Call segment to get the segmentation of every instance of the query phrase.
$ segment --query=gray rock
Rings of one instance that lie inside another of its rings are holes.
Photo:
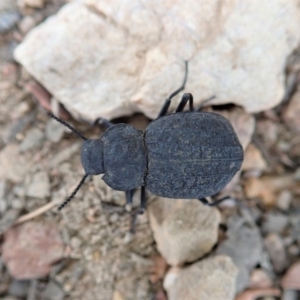
[[[11,30],[17,23],[21,18],[21,16],[19,12],[17,11],[7,11],[3,12],[0,12],[0,33],[5,33]]]
[[[288,223],[288,217],[284,215],[279,213],[275,213],[269,212],[266,216],[266,217],[262,224],[262,230],[264,234],[275,233],[280,233],[287,227]]]
[[[6,185],[6,181],[4,180],[0,180],[0,217],[6,210],[8,205],[7,200],[5,196]]]
[[[295,290],[291,290],[287,289],[289,290],[284,290],[282,296],[282,298],[280,299],[285,300],[296,300],[300,299],[298,297],[298,292]]]
[[[23,298],[27,296],[28,291],[29,287],[29,281],[25,280],[14,280],[10,283],[9,290],[9,294],[12,296]]]
[[[6,212],[0,220],[0,235],[7,231],[7,229],[11,227],[15,222],[19,216],[20,215],[20,211],[15,209],[11,210],[6,211]]]
[[[44,137],[44,135],[42,131],[37,128],[33,128],[29,130],[28,131],[25,137],[20,146],[20,151],[23,152],[27,151],[31,149],[40,145]]]
[[[189,200],[169,199],[158,197],[148,208],[150,223],[158,249],[169,265],[176,266],[189,262],[193,262],[206,254],[210,251],[217,241],[218,237],[218,228],[220,220],[220,214],[217,209],[202,205],[198,200]]]
[[[49,177],[47,173],[43,171],[39,171],[41,172],[35,173],[32,177],[32,179],[26,190],[26,194],[28,197],[43,198],[50,196],[50,184]]]
[[[168,300],[213,300],[220,299],[233,300],[235,295],[235,283],[238,270],[230,258],[226,256],[217,256],[203,260],[185,268],[171,268],[168,272],[163,283],[168,295]]]
[[[106,2],[91,0],[84,0],[70,3],[64,6],[59,13],[33,29],[15,51],[15,58],[19,62],[60,101],[75,115],[92,121],[101,115],[109,119],[140,111],[152,118],[156,117],[167,95],[179,87],[182,81],[184,70],[183,60],[190,60],[190,70],[186,89],[194,94],[195,105],[215,94],[214,104],[234,103],[244,107],[249,112],[258,112],[275,106],[282,100],[284,93],[284,71],[282,67],[290,53],[298,46],[300,38],[299,25],[299,10],[296,0],[273,0],[271,10],[268,0],[246,2],[239,0],[234,6],[230,1],[223,4],[221,17],[218,1],[209,1],[198,4],[191,0],[178,2],[170,6],[169,1],[149,2],[146,7],[139,1],[134,2],[117,0]],[[268,53],[267,57],[259,53]],[[122,6],[122,14],[118,13]]]
[[[299,247],[300,245],[300,209],[298,209],[294,211],[293,212],[289,217],[289,221],[292,227],[292,232],[291,237],[297,241]]]
[[[263,245],[259,230],[253,223],[250,227],[242,218],[234,217],[228,221],[227,239],[223,243],[218,246],[217,253],[220,254],[225,254],[232,258],[233,261],[239,269],[239,273],[237,279],[236,285],[237,292],[241,292],[249,284],[250,272],[260,261],[262,257],[263,251]]]
[[[13,53],[17,45],[18,44],[14,41],[10,41],[10,43],[2,45],[0,45],[0,61],[14,61],[14,58]]]
[[[62,289],[58,284],[51,280],[47,285],[45,289],[42,294],[43,298],[43,299],[48,300],[63,300],[65,295],[63,290]]]
[[[272,233],[265,238],[264,243],[267,250],[270,256],[274,269],[277,273],[280,273],[284,271],[288,264],[286,253],[283,242],[281,238],[278,234]]]
[[[291,129],[297,132],[300,132],[300,121],[298,115],[299,117],[300,109],[300,93],[298,90],[293,96],[291,100],[292,101],[289,101],[288,105],[284,112],[283,117],[285,121]]]

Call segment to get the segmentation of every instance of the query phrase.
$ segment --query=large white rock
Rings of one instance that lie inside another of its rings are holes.
[[[271,108],[281,101],[284,90],[284,70],[287,57],[300,42],[300,22],[298,0],[255,0],[251,1],[235,0],[218,1],[188,0],[169,1],[113,0],[108,2],[101,0],[82,0],[65,5],[56,16],[52,17],[31,31],[15,52],[15,58],[19,62],[60,101],[75,115],[91,120],[103,115],[107,119],[140,111],[152,118],[156,117],[165,98],[181,84],[184,73],[184,59],[189,61],[189,75],[186,91],[192,92],[198,105],[202,100],[214,95],[216,99],[211,103],[235,103],[245,107],[248,112],[256,112]]]
[[[173,266],[178,266],[188,262],[192,262],[198,259],[208,253],[216,243],[218,238],[218,229],[221,217],[218,210],[202,204],[197,200],[190,200],[170,199],[158,197],[148,208],[150,220],[150,224],[153,231],[158,250],[169,264]]]

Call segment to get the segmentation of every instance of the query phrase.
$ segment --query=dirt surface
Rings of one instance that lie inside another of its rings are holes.
[[[72,202],[59,213],[56,208],[73,190],[84,174],[80,160],[81,140],[69,131],[49,118],[45,113],[45,109],[58,104],[37,85],[32,85],[33,79],[22,67],[13,62],[12,50],[22,39],[26,31],[25,24],[37,24],[60,8],[64,1],[54,0],[48,2],[42,9],[16,8],[20,16],[16,24],[0,36],[0,235],[1,250],[0,265],[0,299],[25,299],[29,300],[42,299],[104,299],[122,300],[129,299],[167,299],[162,287],[162,280],[168,267],[158,252],[149,223],[147,213],[137,218],[135,234],[129,233],[132,219],[129,207],[125,206],[125,195],[106,186],[99,176],[88,179]],[[240,283],[240,292],[247,291],[239,296],[238,300],[268,297],[263,299],[299,299],[299,285],[295,279],[299,271],[300,239],[300,142],[298,122],[286,111],[295,110],[300,101],[294,101],[295,109],[289,106],[299,83],[300,57],[297,51],[288,62],[286,96],[283,103],[275,109],[256,115],[256,129],[251,146],[254,150],[248,153],[250,161],[260,159],[260,168],[247,168],[236,186],[234,196],[244,205],[224,205],[219,208],[222,216],[218,244],[225,240],[223,246],[240,268],[244,270],[249,279]],[[41,236],[47,237],[41,247],[55,241],[58,247],[47,247],[49,253],[44,250],[36,251],[30,259],[39,265],[45,255],[55,257],[45,275],[36,276],[35,269],[31,274],[30,265],[25,264],[20,240],[29,244],[38,230]],[[94,128],[83,122],[75,121],[65,112],[60,114],[88,138],[95,138],[103,132],[100,128]],[[143,129],[149,121],[141,114],[122,120]],[[237,232],[242,236],[249,235],[254,239],[253,249],[240,245],[242,238],[238,240],[231,237]],[[15,244],[5,254],[5,243],[17,235],[21,236]],[[13,231],[26,224],[31,224],[31,230],[26,230],[27,235],[22,236],[22,230]],[[134,197],[133,212],[139,205],[139,192]],[[18,272],[14,273],[15,264],[10,264],[8,257],[13,261],[18,261]],[[49,235],[49,228],[55,228],[59,234],[59,243],[55,232]],[[263,253],[254,253],[259,244]],[[243,227],[240,223],[252,225],[252,229]],[[286,287],[293,292],[280,291]],[[221,251],[217,244],[213,251]],[[236,253],[231,249],[243,249]],[[151,195],[149,201],[156,200]],[[17,222],[19,227],[13,227]]]

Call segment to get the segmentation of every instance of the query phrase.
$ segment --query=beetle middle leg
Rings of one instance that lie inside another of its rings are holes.
[[[142,186],[141,189],[141,198],[140,209],[133,212],[131,218],[130,232],[135,234],[137,216],[140,214],[143,214],[146,208],[146,191],[145,186]],[[126,191],[126,197],[127,203],[132,203],[133,194],[135,190],[129,190],[131,191]]]
[[[164,104],[157,118],[158,118],[167,114],[168,109],[171,103],[171,99],[179,93],[185,88],[186,80],[187,82],[188,68],[188,63],[189,62],[185,61],[185,76],[182,84],[179,88],[169,95],[170,96],[166,99]]]
[[[134,192],[135,192],[135,189],[133,189],[125,192],[126,196],[126,203],[130,205],[132,205]]]

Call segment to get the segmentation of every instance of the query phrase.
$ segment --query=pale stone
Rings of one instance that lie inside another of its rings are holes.
[[[218,228],[220,220],[220,214],[218,210],[204,205],[197,200],[182,200],[168,199],[160,197],[149,206],[148,210],[150,218],[150,224],[153,231],[155,240],[159,251],[169,264],[173,266],[177,266],[189,262],[193,262],[206,254],[210,251],[217,241],[218,237]]]
[[[14,182],[22,182],[22,181],[27,173],[28,174],[31,168],[31,163],[22,155],[20,155],[19,151],[19,147],[16,145],[10,144],[12,145],[8,145],[3,149],[1,150],[0,155],[0,179],[6,179],[10,180]]]
[[[262,170],[260,171],[266,170],[267,166],[267,164],[262,154],[258,148],[252,143],[248,145],[245,152],[244,161],[242,166],[242,170]]]
[[[100,116],[110,119],[140,111],[152,119],[156,117],[166,97],[181,85],[184,74],[184,60],[189,60],[189,74],[185,91],[193,93],[196,106],[205,99],[214,96],[213,104],[235,103],[242,106],[249,112],[257,112],[274,107],[281,101],[284,93],[284,76],[285,63],[289,54],[296,48],[300,40],[300,23],[298,3],[296,0],[260,0],[246,1],[238,0],[216,1],[188,1],[180,0],[174,3],[167,0],[150,2],[114,0],[108,2],[97,0],[82,0],[65,5],[56,16],[52,17],[31,31],[15,52],[15,58],[19,62],[60,101],[76,116],[89,120],[93,120]],[[179,101],[180,94],[173,102],[173,109]]]
[[[26,195],[30,197],[40,198],[44,198],[50,196],[50,184],[49,177],[47,173],[43,171],[42,171],[35,173],[32,177],[31,181],[26,190]]]
[[[297,132],[300,132],[300,120],[299,116],[300,112],[300,91],[296,91],[298,92],[294,94],[283,115],[283,117],[285,121],[289,126],[291,129]]]
[[[35,8],[43,8],[45,4],[46,0],[19,0],[19,5],[22,6],[26,6],[24,5],[29,6]]]
[[[171,268],[164,279],[164,287],[167,292],[169,300],[213,300],[220,299],[233,300],[235,295],[235,283],[238,270],[237,269],[230,258],[226,256],[215,256],[215,257],[203,260],[185,268]]]

